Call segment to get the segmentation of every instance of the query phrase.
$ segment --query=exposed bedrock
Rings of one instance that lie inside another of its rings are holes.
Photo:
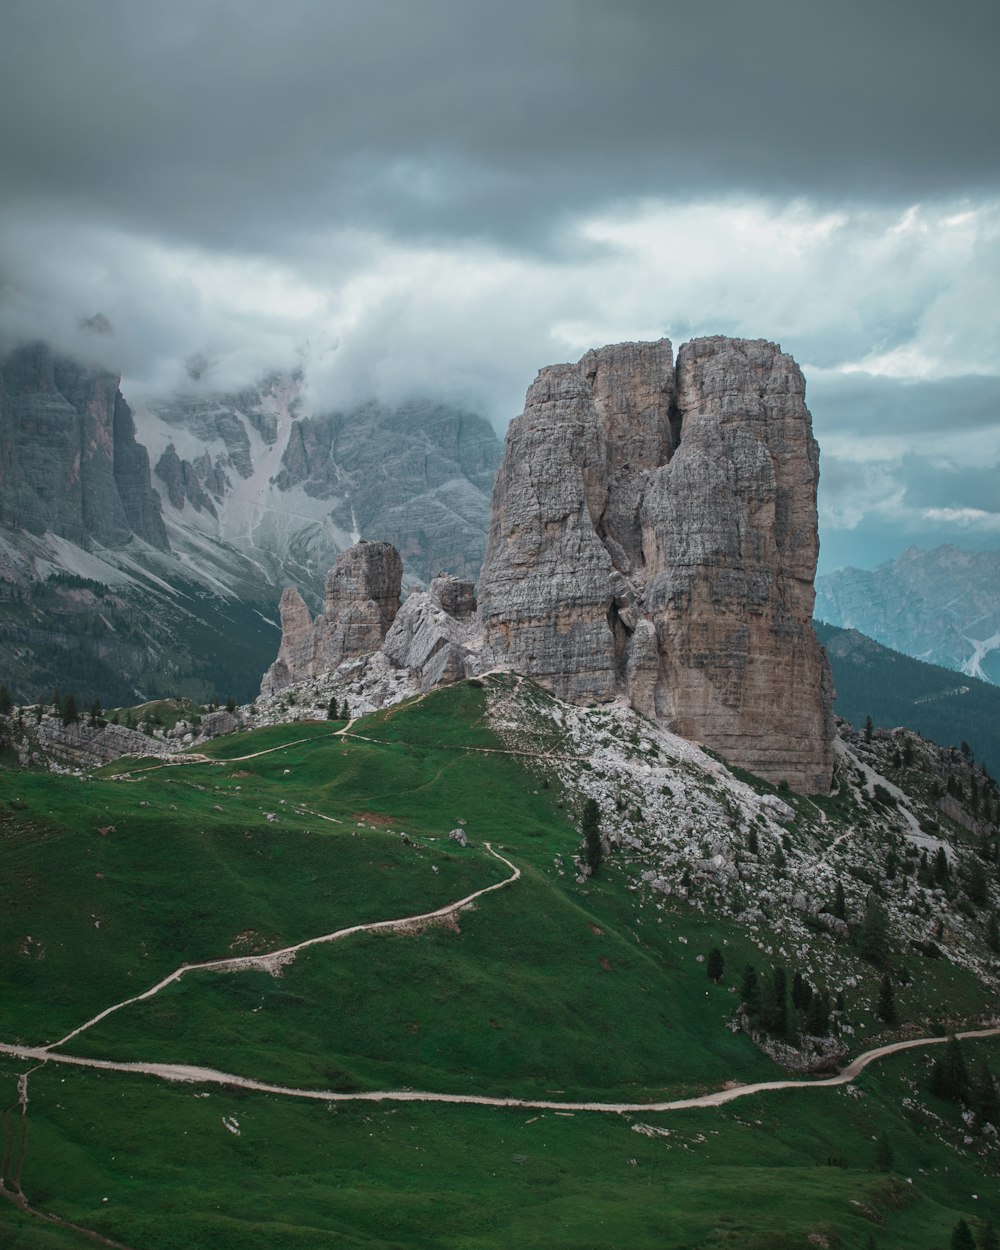
[[[818,456],[799,367],[773,343],[712,337],[693,341],[681,348],[675,369],[669,342],[617,345],[589,353],[577,364],[544,368],[528,392],[524,413],[511,424],[493,498],[488,546],[481,579],[479,614],[489,661],[529,674],[570,702],[599,703],[624,692],[637,710],[772,780],[806,791],[828,790],[832,773],[832,687],[828,665],[811,627],[817,536]]]
[[[119,377],[99,368],[91,368],[55,356],[42,343],[18,348],[0,360],[0,524],[39,535],[48,531],[89,550],[96,543],[109,548],[122,548],[135,536],[162,550],[169,548],[159,500],[151,485],[147,451],[137,442],[133,414],[118,388]]]
[[[616,345],[590,352],[577,364],[543,368],[528,391],[524,412],[511,423],[494,493],[477,609],[470,583],[442,577],[399,607],[400,561],[389,544],[362,543],[342,556],[328,579],[325,613],[314,622],[296,590],[282,596],[282,650],[261,687],[267,693],[378,650],[423,689],[496,665],[532,676],[565,701],[587,705],[624,697],[642,714],[773,781],[807,792],[828,791],[833,767],[832,685],[828,664],[811,628],[817,537],[818,456],[799,367],[773,343],[715,337],[682,346],[675,367],[670,342]]]
[[[262,679],[262,693],[273,693],[295,682],[335,669],[346,660],[362,658],[379,649],[399,610],[403,564],[396,549],[387,542],[362,542],[342,553],[326,577],[324,611],[313,621],[298,589],[285,588],[280,603],[282,638],[277,659]]]

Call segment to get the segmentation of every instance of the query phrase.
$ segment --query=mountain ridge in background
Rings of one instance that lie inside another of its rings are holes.
[[[860,729],[869,715],[876,726],[890,729],[898,727],[910,728],[942,746],[960,747],[963,741],[970,745],[974,754],[995,776],[1000,772],[1000,690],[988,683],[892,650],[855,630],[847,630],[816,620],[813,626],[830,659],[836,691],[835,711]]]
[[[1000,685],[1000,551],[971,552],[946,543],[926,552],[912,545],[898,557],[871,570],[848,567],[817,578],[815,617],[841,628],[854,629],[896,651]]]
[[[42,343],[10,351],[0,362],[0,637],[8,658],[4,679],[16,698],[34,701],[59,686],[89,700],[122,703],[169,694],[250,699],[277,643],[277,598],[290,580],[318,603],[326,571],[338,553],[362,536],[395,540],[406,551],[411,586],[439,571],[477,572],[485,544],[490,488],[502,447],[486,419],[444,404],[414,400],[391,409],[371,403],[345,413],[309,413],[301,397],[301,376],[272,375],[236,394],[186,397],[129,408],[114,372],[63,359]]]

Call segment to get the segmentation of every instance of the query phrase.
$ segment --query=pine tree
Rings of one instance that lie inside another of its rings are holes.
[[[706,972],[709,979],[717,984],[721,981],[724,973],[724,958],[721,952],[717,947],[713,947],[708,954],[706,966]]]
[[[75,697],[73,693],[68,693],[62,701],[60,712],[61,721],[64,727],[78,722],[79,718]]]
[[[882,979],[876,1013],[877,1017],[892,1027],[898,1023],[898,1017],[894,997],[892,982],[887,972]]]
[[[773,968],[764,993],[762,1012],[762,1021],[766,1030],[778,1039],[785,1039],[788,1035],[787,976],[784,967],[778,965]]]
[[[743,973],[740,990],[741,1001],[748,1017],[752,1022],[760,1016],[761,1000],[758,975],[754,966],[747,963]]]
[[[793,976],[791,992],[792,1003],[796,1010],[803,1010],[807,1008],[813,996],[812,988],[798,969]]]
[[[9,715],[13,707],[13,700],[7,685],[0,685],[0,715]]]
[[[234,697],[228,697],[225,707],[227,712],[231,714],[235,713],[237,704]]]
[[[982,1230],[979,1246],[979,1250],[1000,1250],[1000,1241],[991,1222],[987,1221]]]
[[[943,846],[939,846],[935,855],[934,860],[932,874],[935,885],[940,886],[944,886],[949,878],[949,868],[947,856],[944,850]]]
[[[580,830],[584,840],[584,858],[591,871],[591,875],[596,875],[601,865],[603,854],[600,831],[600,811],[595,799],[589,798],[585,802],[581,819]]]
[[[828,996],[823,992],[816,992],[813,996],[805,1015],[805,1031],[808,1035],[816,1037],[824,1037],[829,1034],[830,1024],[830,1006]]]
[[[92,727],[96,727],[101,717],[102,710],[100,700],[96,698],[92,705],[89,719],[89,723]]]
[[[985,939],[988,949],[994,953],[1000,953],[1000,924],[996,912],[991,912],[987,922]]]
[[[931,1073],[930,1084],[931,1092],[944,1099],[955,1102],[965,1102],[969,1094],[969,1078],[960,1044],[957,1038],[952,1035],[946,1043],[942,1057],[934,1062]]]
[[[880,1135],[878,1141],[876,1155],[876,1165],[878,1170],[882,1172],[888,1172],[892,1170],[894,1159],[894,1155],[891,1145],[884,1130]]]
[[[974,1095],[974,1101],[977,1119],[980,1125],[989,1123],[1000,1130],[1000,1097],[990,1069],[984,1059],[978,1070]]]
[[[846,920],[846,901],[842,883],[838,880],[835,887],[835,892],[833,906],[833,914],[837,919]]]
[[[965,892],[970,901],[977,906],[984,906],[989,900],[988,883],[984,867],[979,858],[973,858],[967,868],[964,881]]]
[[[857,941],[859,953],[878,967],[884,966],[889,954],[888,933],[888,917],[884,906],[875,893],[871,892],[866,900],[864,916],[858,932]]]
[[[950,1245],[952,1250],[976,1250],[975,1243],[970,1227],[964,1219],[959,1220],[953,1232]]]
[[[339,718],[338,705],[336,697],[335,696],[330,698],[327,711],[327,720],[335,720]]]
[[[864,740],[867,742],[871,742],[873,734],[873,724],[871,716],[869,714],[866,718],[864,728]]]
[[[747,849],[749,853],[755,856],[759,854],[759,844],[757,832],[755,828],[751,826],[748,832],[747,839]]]

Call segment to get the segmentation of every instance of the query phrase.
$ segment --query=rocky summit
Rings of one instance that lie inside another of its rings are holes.
[[[386,665],[411,672],[413,690],[494,667],[529,675],[567,702],[588,705],[623,698],[642,714],[764,777],[810,793],[828,790],[833,768],[832,686],[828,663],[812,629],[813,584],[818,548],[816,502],[818,457],[800,369],[775,343],[714,337],[684,344],[675,363],[670,342],[620,344],[589,352],[578,364],[545,367],[529,389],[524,413],[512,422],[492,501],[490,528],[474,619],[468,590],[438,581],[385,623],[377,662],[378,688],[399,698],[400,683],[384,683]],[[282,651],[263,683],[264,694],[318,675],[318,665],[358,658],[316,644],[328,624],[313,624],[297,592],[285,592]]]
[[[379,648],[399,609],[403,561],[390,543],[362,541],[342,554],[327,577],[324,609],[314,622],[297,588],[284,589],[280,603],[282,638],[278,657],[263,679],[262,694],[282,689],[293,681],[314,676],[348,661],[370,655]]]

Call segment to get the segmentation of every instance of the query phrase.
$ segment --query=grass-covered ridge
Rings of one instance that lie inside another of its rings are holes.
[[[788,885],[809,854],[833,863],[860,834],[884,852],[857,781],[825,804],[785,795],[791,817],[775,824],[756,795],[692,750],[671,757],[671,744],[633,717],[626,732],[614,713],[561,710],[534,688],[493,678],[446,689],[355,723],[291,724],[220,740],[202,749],[214,761],[166,765],[124,760],[85,781],[21,773],[0,779],[5,873],[0,886],[0,1041],[51,1042],[112,1003],[140,992],[182,963],[267,951],[347,925],[429,911],[510,875],[483,847],[488,840],[521,868],[521,879],[443,922],[404,933],[364,934],[306,951],[277,971],[192,972],[157,996],[113,1014],[64,1047],[79,1056],[186,1062],[311,1089],[417,1089],[639,1102],[784,1075],[743,1033],[731,1031],[742,967],[800,960],[779,890],[752,924],[710,902],[724,888],[706,867],[702,842],[729,821],[738,840],[755,831],[758,853],[741,852],[734,890],[756,881],[779,845],[788,863],[773,878]],[[309,1104],[227,1088],[172,1087],[149,1078],[47,1065],[30,1076],[29,1141],[21,1182],[31,1204],[138,1247],[500,1246],[806,1246],[811,1233],[843,1246],[946,1244],[958,1215],[1000,1217],[991,1139],[967,1132],[958,1107],[926,1092],[930,1056],[917,1051],[868,1070],[854,1089],[757,1095],[724,1108],[647,1116],[563,1115],[467,1107]],[[969,965],[929,959],[897,994],[907,1025],[977,1015],[996,998]],[[855,981],[847,1002],[853,1053],[894,1032],[872,1014],[879,975],[845,939],[817,930],[805,966]],[[601,796],[604,830],[617,842],[595,879],[578,880],[576,823],[584,792]],[[86,1243],[10,1210],[0,1225],[14,1247]],[[16,1075],[33,1064],[0,1063],[2,1105],[17,1103]],[[725,954],[725,976],[714,985],[700,961],[715,946]],[[996,1043],[965,1043],[970,1067],[986,1056],[1000,1068]],[[637,800],[632,777],[654,778],[658,803]],[[893,1164],[879,1172],[875,1145],[884,1131],[892,1141]],[[447,836],[464,829],[467,848]]]

